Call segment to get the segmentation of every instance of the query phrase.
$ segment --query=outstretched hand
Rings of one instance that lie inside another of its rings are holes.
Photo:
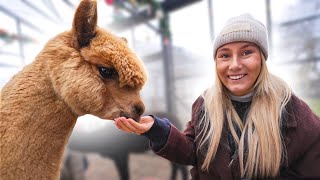
[[[149,116],[145,116],[141,117],[139,122],[137,122],[130,118],[122,117],[116,118],[114,119],[115,121],[116,126],[121,130],[130,133],[135,133],[139,135],[140,135],[150,130],[154,123],[154,121],[153,117]]]

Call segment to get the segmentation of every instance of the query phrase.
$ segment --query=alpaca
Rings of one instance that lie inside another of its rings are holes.
[[[143,63],[128,46],[125,38],[118,37],[102,29],[97,26],[97,2],[93,0],[82,0],[76,10],[71,30],[61,33],[48,42],[32,63],[28,65],[10,80],[3,88],[1,93],[0,146],[0,179],[10,180],[33,179],[58,179],[60,167],[65,146],[76,122],[77,117],[87,114],[91,114],[103,119],[113,119],[120,116],[126,116],[138,120],[145,109],[139,93],[147,79],[146,69]]]

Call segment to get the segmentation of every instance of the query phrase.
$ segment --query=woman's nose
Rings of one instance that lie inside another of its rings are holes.
[[[229,66],[230,71],[231,70],[236,70],[241,68],[242,66],[240,60],[241,59],[237,56],[233,56]]]

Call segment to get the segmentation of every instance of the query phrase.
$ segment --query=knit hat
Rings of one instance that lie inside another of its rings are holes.
[[[214,41],[213,50],[213,56],[215,59],[217,49],[222,46],[229,43],[242,41],[251,42],[257,45],[262,51],[266,60],[268,57],[268,39],[267,30],[265,26],[259,21],[255,19],[249,14],[245,14],[229,19],[226,23],[226,24],[221,31],[216,37]]]

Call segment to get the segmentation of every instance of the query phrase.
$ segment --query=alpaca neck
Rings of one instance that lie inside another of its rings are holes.
[[[32,68],[27,67],[23,72],[18,75],[2,89],[1,106],[1,113],[2,113],[0,130],[1,134],[0,143],[1,150],[0,171],[0,176],[9,179],[55,179],[58,177],[61,160],[66,143],[76,122],[77,117],[70,109],[55,93],[51,85],[49,80],[44,73],[31,73],[38,68],[32,65]],[[44,69],[43,66],[37,70]]]

